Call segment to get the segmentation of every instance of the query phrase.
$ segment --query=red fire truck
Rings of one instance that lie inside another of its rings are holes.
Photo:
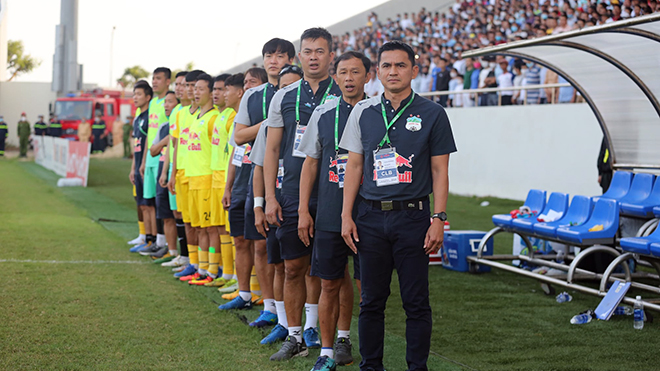
[[[132,96],[132,92],[127,92],[120,90],[109,90],[99,88],[78,94],[70,94],[64,97],[57,98],[55,104],[54,113],[62,125],[62,137],[73,140],[78,140],[78,125],[83,119],[93,125],[94,119],[97,113],[101,113],[106,124],[108,134],[112,131],[113,124],[118,117],[123,124],[128,116],[133,117],[136,109],[133,102]]]

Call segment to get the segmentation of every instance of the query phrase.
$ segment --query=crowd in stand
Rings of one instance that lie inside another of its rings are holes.
[[[660,11],[660,0],[618,0],[597,1],[593,0],[493,0],[480,2],[457,0],[445,13],[428,11],[423,7],[419,12],[398,14],[395,18],[379,19],[378,15],[372,12],[365,27],[334,37],[336,55],[351,50],[360,51],[373,60],[379,47],[385,42],[391,40],[400,40],[412,45],[415,51],[420,73],[413,83],[413,89],[419,93],[438,91],[455,91],[456,93],[436,98],[445,106],[462,107],[489,105],[563,103],[579,101],[580,97],[572,87],[529,90],[515,90],[474,95],[460,91],[471,89],[562,83],[568,82],[560,76],[531,62],[518,59],[486,56],[479,59],[462,58],[463,51],[591,27]],[[375,78],[367,84],[366,91],[371,96],[381,93],[383,89]]]

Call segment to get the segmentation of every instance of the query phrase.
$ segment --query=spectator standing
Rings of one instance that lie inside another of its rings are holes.
[[[20,157],[24,158],[27,157],[28,146],[29,142],[29,138],[31,131],[29,122],[27,120],[25,112],[24,111],[21,115],[20,121],[18,123],[18,133],[20,148]]]
[[[44,118],[43,114],[38,116],[38,121],[35,123],[34,128],[34,134],[37,136],[44,136],[46,133],[48,127],[46,123],[44,122]]]
[[[576,90],[571,86],[569,87],[560,87],[558,94],[558,103],[574,103],[576,99]],[[558,83],[563,84],[569,82],[561,76],[558,76]]]
[[[541,77],[541,68],[533,62],[526,62],[527,71],[524,77],[525,80],[523,86],[529,86],[540,85]],[[527,98],[527,104],[540,104],[540,89],[530,89],[526,90]]]
[[[499,65],[503,72],[497,79],[498,86],[501,88],[508,88],[513,86],[513,76],[508,70],[508,62],[505,60],[501,60]],[[501,99],[501,105],[512,105],[513,90],[504,90],[500,91]]]
[[[92,127],[90,123],[86,120],[81,120],[78,126],[78,135],[77,133],[80,142],[88,143],[89,142],[92,135]]]
[[[544,88],[545,93],[547,102],[551,104],[557,103],[558,95],[558,88]],[[551,84],[558,84],[558,75],[553,71],[547,70],[545,75],[544,84],[548,85]]]
[[[0,157],[4,157],[5,149],[5,143],[6,139],[8,136],[8,128],[6,123],[4,120],[3,116],[0,115]]]
[[[432,75],[433,78],[431,87],[433,91],[449,91],[449,83],[451,78],[450,73],[448,66],[448,61],[444,58],[442,58],[438,55],[434,56],[437,67],[433,68]],[[442,106],[446,108],[447,104],[448,97],[449,96],[445,95],[440,96],[438,101]]]
[[[58,137],[58,138],[62,136],[62,126],[59,120],[58,119],[57,115],[54,115],[53,118],[50,123],[47,131],[47,135],[50,136],[54,137]]]
[[[124,158],[127,159],[131,157],[131,147],[130,142],[132,131],[132,118],[130,116],[126,118],[124,123],[122,127],[123,131],[123,146]]]
[[[368,97],[372,97],[381,95],[384,92],[384,88],[377,76],[376,70],[375,63],[373,63],[371,69],[371,78],[365,85],[365,92]]]
[[[429,88],[432,82],[433,78],[429,73],[429,66],[424,65],[419,68],[419,72],[416,78],[412,82],[412,86],[413,90],[417,93],[425,93],[430,91]]]
[[[92,134],[94,138],[92,144],[92,153],[101,153],[105,151],[105,139],[107,135],[106,130],[106,123],[102,118],[102,114],[98,113],[94,119],[94,123],[92,126]]]
[[[521,64],[517,61],[513,67],[513,72],[514,76],[513,81],[513,87],[522,87],[525,81],[523,73],[521,68]],[[515,104],[520,105],[524,104],[525,96],[526,91],[522,90],[515,90],[513,93],[512,99]]]
[[[468,100],[469,102],[469,94],[462,93],[464,88],[463,81],[463,76],[457,73],[456,72],[456,77],[451,80],[454,84],[454,87],[450,90],[457,93],[450,95],[451,103],[452,107],[463,107]]]

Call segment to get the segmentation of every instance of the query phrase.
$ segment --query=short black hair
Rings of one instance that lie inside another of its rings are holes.
[[[243,88],[244,80],[245,75],[242,73],[238,73],[228,77],[225,81],[225,85],[227,86],[231,86],[238,87],[242,89]]]
[[[303,76],[303,71],[299,66],[286,64],[282,69],[279,74],[278,79],[278,85],[281,78],[283,76],[287,74],[295,74],[299,76],[301,79]]]
[[[183,76],[184,78],[188,73],[188,71],[181,71],[177,73],[175,77],[176,78]]]
[[[295,48],[293,44],[289,41],[284,39],[277,38],[273,38],[264,44],[262,51],[262,57],[269,53],[276,53],[278,52],[282,53],[286,53],[290,59],[295,58]]]
[[[158,67],[153,71],[153,75],[157,74],[158,73],[164,73],[166,78],[167,79],[171,79],[171,71],[169,68],[165,67]]]
[[[170,90],[169,89],[166,93],[166,96],[172,94],[170,95],[174,95],[176,100],[177,100],[177,103],[180,103],[180,100],[176,97],[176,93],[174,91]]]
[[[333,50],[333,46],[332,35],[324,28],[318,27],[314,27],[316,28],[311,28],[304,31],[301,36],[300,40],[302,46],[302,41],[308,39],[315,40],[321,38],[326,40],[330,52],[334,51]]]
[[[214,81],[213,77],[205,73],[203,73],[198,75],[196,81],[206,81],[210,92],[211,90],[212,92],[213,88]]]
[[[341,61],[343,61],[355,58],[361,60],[365,68],[366,73],[370,73],[371,63],[370,59],[366,57],[363,53],[355,51],[348,51],[337,57],[334,66],[335,74],[338,69],[338,66]]]
[[[197,80],[197,76],[206,72],[199,70],[194,70],[189,72],[186,75],[186,82],[192,82]]]
[[[245,72],[245,75],[249,74],[252,76],[260,79],[262,83],[264,83],[268,82],[268,76],[264,68],[256,67],[252,67]]]
[[[152,97],[153,97],[153,90],[152,88],[146,80],[138,80],[134,85],[133,92],[137,89],[142,89],[145,95]]]
[[[224,73],[219,75],[214,78],[214,82],[218,82],[219,81],[224,82],[228,79],[227,78],[231,76],[230,74]]]
[[[390,51],[401,50],[407,53],[410,61],[413,66],[415,65],[415,54],[412,48],[407,44],[397,40],[393,40],[395,41],[390,41],[385,43],[379,48],[378,53],[378,64],[380,64],[381,57],[383,52]]]

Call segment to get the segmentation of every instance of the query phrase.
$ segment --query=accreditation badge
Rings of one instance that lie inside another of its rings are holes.
[[[390,147],[388,148],[383,148],[374,151],[374,173],[377,187],[399,184],[399,179],[396,161],[396,152],[395,147]]]
[[[336,167],[338,179],[338,185],[340,189],[343,188],[344,184],[344,178],[346,170],[346,167],[348,159],[348,155],[346,153],[345,155],[341,155],[337,156],[336,161],[337,164]]]
[[[293,151],[292,155],[295,157],[304,158],[306,158],[306,154],[298,150],[299,147],[303,136],[305,132],[307,127],[305,126],[297,125],[294,140],[293,147]]]
[[[276,181],[276,188],[281,189],[284,175],[284,170],[283,159],[281,159],[279,160],[279,164],[278,171]]]
[[[234,147],[234,153],[232,159],[232,164],[237,167],[241,167],[243,163],[243,158],[245,154],[246,150],[246,146],[245,145],[243,146],[238,146]]]

